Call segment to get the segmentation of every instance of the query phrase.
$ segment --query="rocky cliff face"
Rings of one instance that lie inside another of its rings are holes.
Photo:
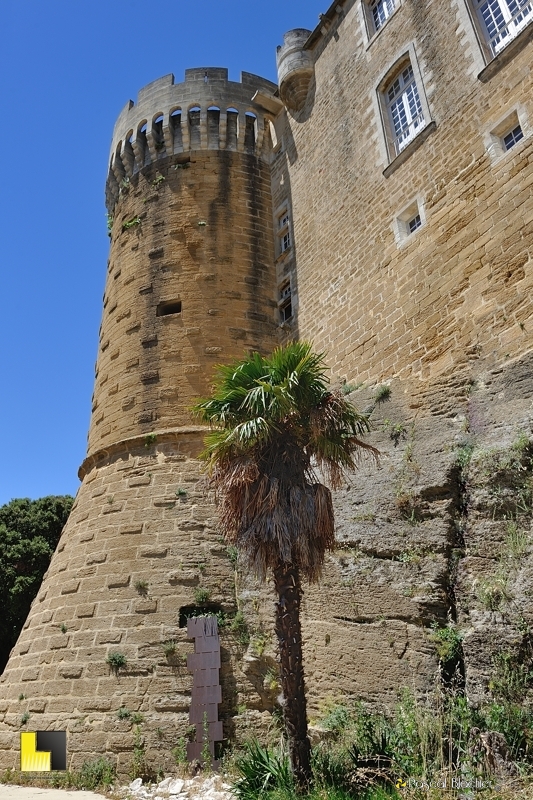
[[[380,467],[364,460],[348,486],[335,494],[338,549],[328,556],[321,583],[304,589],[303,624],[305,635],[305,664],[311,718],[319,718],[328,702],[346,702],[357,699],[391,707],[403,686],[423,697],[431,693],[440,666],[447,678],[454,670],[465,683],[469,701],[477,705],[488,698],[502,669],[514,667],[529,658],[529,627],[532,619],[531,576],[533,565],[531,546],[533,488],[533,357],[529,355],[505,366],[472,375],[437,392],[437,386],[426,392],[426,402],[410,397],[399,382],[391,381],[390,392],[374,387],[354,387],[349,396],[361,410],[374,406],[372,443],[382,451]],[[255,611],[261,591],[248,582],[240,598],[251,625],[269,629],[264,591],[260,611]],[[271,666],[255,655],[253,672],[264,676]],[[272,699],[262,704],[258,694],[252,704],[256,710],[272,708]],[[273,656],[270,639],[263,658]],[[457,656],[446,660],[453,648]]]

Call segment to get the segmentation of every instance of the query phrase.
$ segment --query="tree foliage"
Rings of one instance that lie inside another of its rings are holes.
[[[214,428],[206,437],[205,457],[212,481],[220,500],[220,521],[228,542],[237,547],[261,579],[279,563],[297,564],[301,573],[311,581],[318,580],[326,551],[334,548],[334,523],[330,489],[319,481],[323,475],[332,489],[339,488],[346,474],[353,471],[364,451],[377,458],[377,450],[360,438],[370,430],[370,422],[341,393],[329,388],[323,354],[314,353],[308,342],[293,342],[265,357],[256,352],[242,361],[219,367],[212,396],[197,403],[193,411]]]
[[[16,641],[27,616],[32,602],[38,591],[71,509],[74,498],[67,496],[47,496],[38,500],[16,499],[0,508],[0,606],[2,613],[0,620],[0,673],[5,668],[10,652]]]

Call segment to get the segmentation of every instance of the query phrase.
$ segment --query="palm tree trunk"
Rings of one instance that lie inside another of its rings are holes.
[[[281,682],[284,700],[283,708],[285,727],[289,745],[290,758],[297,788],[302,791],[308,787],[311,781],[310,744],[307,729],[306,701],[304,679],[300,617],[301,588],[298,567],[279,562],[274,571],[275,588],[277,595],[275,627],[279,645],[281,672]]]

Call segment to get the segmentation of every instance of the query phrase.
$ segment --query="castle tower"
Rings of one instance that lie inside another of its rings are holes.
[[[228,81],[227,69],[188,69],[181,85],[170,74],[141,89],[137,103],[129,102],[119,116],[114,131],[106,193],[111,238],[87,457],[80,469],[81,486],[67,526],[0,683],[0,768],[17,768],[20,730],[68,730],[68,767],[102,755],[118,760],[119,772],[126,773],[131,763],[136,718],[147,763],[165,768],[172,766],[171,748],[187,728],[191,678],[184,665],[193,643],[187,641],[183,608],[209,602],[229,611],[235,604],[233,568],[216,529],[214,507],[198,483],[202,430],[188,412],[194,399],[207,393],[214,366],[251,350],[270,351],[276,342],[274,253],[269,158],[264,109],[250,100],[258,92],[270,97],[278,87],[254,75],[243,73],[240,83]],[[222,655],[221,688],[231,672],[228,653]]]

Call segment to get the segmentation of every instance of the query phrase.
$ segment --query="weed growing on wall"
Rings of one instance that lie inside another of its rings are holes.
[[[452,622],[445,627],[438,627],[437,623],[432,626],[432,631],[430,635],[430,639],[435,645],[439,659],[442,663],[446,663],[453,661],[459,657],[461,650],[461,644],[463,635]]]
[[[111,671],[118,677],[119,671],[126,666],[127,662],[126,656],[118,651],[114,651],[109,653],[106,659],[106,663],[110,666]]]

